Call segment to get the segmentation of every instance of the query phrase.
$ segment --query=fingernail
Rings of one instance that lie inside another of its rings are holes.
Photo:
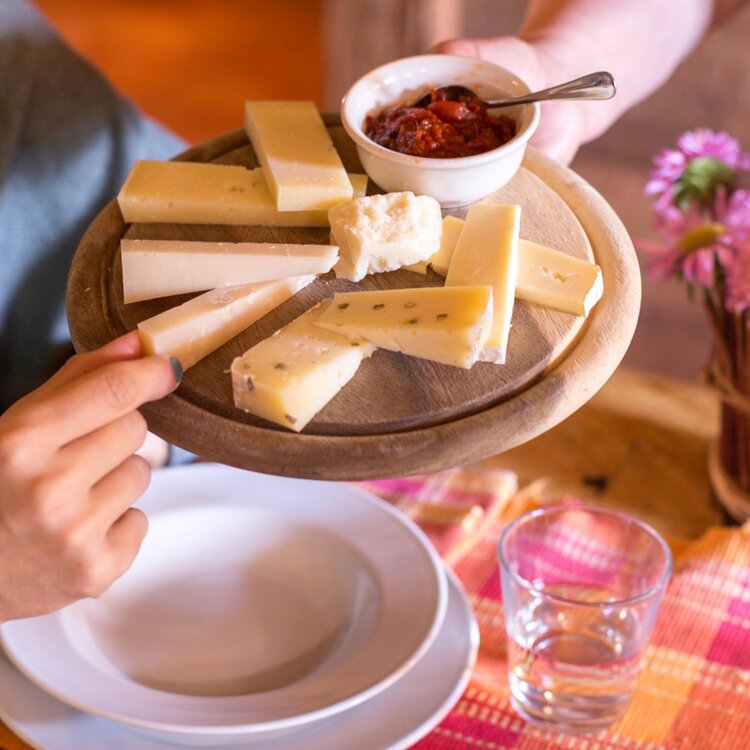
[[[175,384],[177,386],[182,382],[184,372],[181,364],[177,358],[172,356],[170,359],[170,363],[174,374]]]

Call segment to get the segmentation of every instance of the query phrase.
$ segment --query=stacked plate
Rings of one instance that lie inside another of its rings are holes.
[[[193,746],[265,748],[385,749],[409,747],[441,720],[465,689],[476,655],[479,631],[461,588],[417,527],[385,502],[347,485],[280,478],[212,465],[198,465],[155,473],[150,489],[138,505],[149,515],[150,530],[134,566],[101,599],[81,601],[55,614],[3,624],[0,634],[7,659],[0,656],[0,717],[34,747],[52,750],[144,749]]]

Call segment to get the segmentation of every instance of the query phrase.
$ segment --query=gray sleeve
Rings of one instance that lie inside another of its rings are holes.
[[[16,399],[48,378],[71,352],[64,309],[66,279],[72,257],[83,232],[101,208],[115,196],[136,158],[168,159],[186,146],[180,139],[139,112],[113,90],[97,71],[66,47],[34,7],[24,0],[0,0],[0,282],[0,412]]]

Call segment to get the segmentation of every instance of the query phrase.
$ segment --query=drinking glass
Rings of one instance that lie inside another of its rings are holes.
[[[625,712],[633,690],[642,653],[648,641],[663,592],[671,572],[673,558],[666,543],[653,528],[625,514],[596,507],[571,505],[547,507],[521,516],[505,529],[498,544],[507,637],[511,702],[520,715],[532,723],[554,731],[580,734],[598,731],[616,722]]]

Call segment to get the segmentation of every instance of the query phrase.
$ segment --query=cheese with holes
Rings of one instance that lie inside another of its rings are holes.
[[[332,242],[340,246],[340,258],[334,269],[337,276],[354,281],[362,280],[366,274],[395,270],[427,259],[439,250],[442,231],[442,217],[439,203],[429,196],[416,196],[410,192],[398,192],[360,197],[332,208],[329,212]]]
[[[254,283],[310,274],[321,274],[331,269],[338,257],[338,248],[334,246],[307,244],[236,243],[168,240],[136,240],[122,239],[121,247],[124,302],[128,303],[148,299],[241,284]]]
[[[446,286],[471,286],[489,284],[493,290],[493,319],[492,330],[479,360],[501,364],[505,362],[513,309],[518,261],[518,240],[521,208],[517,205],[500,205],[480,202],[470,206],[453,253],[445,282]]]
[[[172,161],[166,162],[143,160],[135,164],[117,196],[118,204],[126,222],[155,223],[249,225],[280,226],[329,226],[327,209],[279,212],[267,186],[262,168],[248,169],[242,166]],[[355,195],[365,195],[367,186],[367,175],[351,174],[349,178]]]
[[[468,369],[473,365],[486,342],[492,326],[492,288],[488,286],[457,287],[428,287],[341,293],[337,293],[328,307],[317,319],[316,325],[357,340],[364,339],[381,348]]]
[[[376,347],[366,341],[356,341],[316,326],[314,321],[325,306],[324,302],[308,311],[268,338],[260,342],[232,362],[231,371],[234,401],[237,407],[269,421],[298,432],[324,407],[355,374],[362,361],[370,356]]]
[[[524,240],[519,240],[519,261],[516,290],[517,298],[585,317],[601,297],[603,292],[603,282],[601,270],[598,265],[571,256],[567,254],[539,244]]]
[[[139,323],[138,328],[142,349],[145,354],[161,354],[177,357],[184,371],[218,348],[312,282],[316,276],[308,275],[275,281],[225,287],[211,290]]]
[[[515,294],[516,298],[585,317],[603,295],[603,282],[601,270],[598,265],[574,257],[566,253],[523,239],[518,240],[518,264]],[[440,251],[428,261],[434,271],[445,277],[456,242],[464,221],[448,215],[444,220]]]
[[[351,200],[353,196],[352,185],[320,115],[312,101],[248,101],[245,108],[245,129],[263,169],[269,189],[279,211],[327,209],[341,202]]]

